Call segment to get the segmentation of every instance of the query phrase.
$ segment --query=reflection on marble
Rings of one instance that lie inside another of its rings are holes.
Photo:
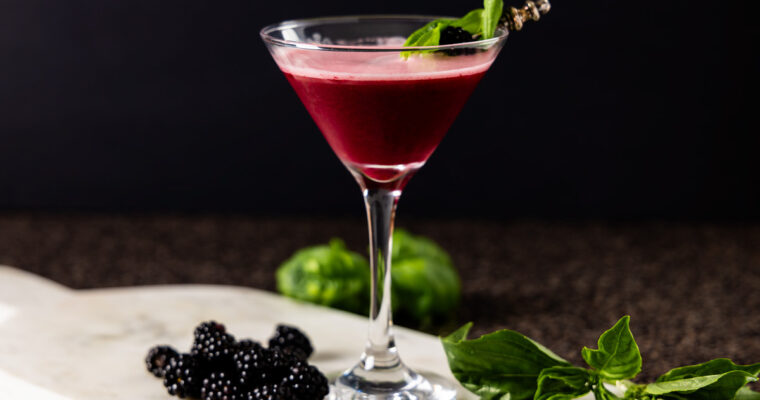
[[[1,323],[11,318],[17,313],[17,309],[13,307],[3,304],[0,303],[0,323]]]
[[[246,288],[202,285],[158,286],[80,291],[72,291],[38,277],[10,268],[0,267],[0,310],[16,310],[6,320],[0,319],[0,400],[28,399],[75,400],[130,399],[157,400],[168,399],[160,382],[145,371],[143,359],[150,346],[162,343],[171,345],[181,350],[190,348],[193,326],[201,321],[212,319],[225,323],[229,331],[241,338],[248,337],[261,341],[269,338],[277,322],[289,323],[303,328],[310,336],[316,349],[311,361],[327,374],[340,371],[356,362],[365,342],[367,323],[365,318],[321,307],[300,303],[269,293]],[[398,346],[406,362],[412,367],[451,377],[438,338],[403,328],[395,328]],[[474,398],[462,390],[461,398]]]

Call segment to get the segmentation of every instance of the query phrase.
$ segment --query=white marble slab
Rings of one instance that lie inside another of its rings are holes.
[[[316,350],[310,361],[327,374],[340,372],[356,362],[366,340],[367,319],[352,314],[291,300],[268,292],[242,287],[202,285],[155,286],[75,291],[27,272],[0,265],[0,400],[170,400],[160,381],[145,371],[144,358],[148,349],[157,344],[169,344],[182,351],[190,348],[193,328],[201,321],[212,319],[223,322],[236,337],[265,341],[272,333],[277,322],[296,325],[308,333]],[[396,344],[406,363],[419,371],[429,371],[453,380],[439,338],[400,327],[395,327]],[[459,386],[458,399],[478,398]]]
[[[163,342],[182,350],[189,349],[193,329],[200,321],[214,319],[224,323],[235,336],[264,340],[270,336],[276,324],[282,322],[299,326],[309,334],[317,351],[310,361],[327,373],[343,370],[355,362],[364,345],[367,326],[366,319],[351,314],[290,300],[267,292],[246,288],[223,286],[191,285],[161,286],[74,291],[20,270],[0,266],[0,400],[71,400],[134,399],[155,400],[168,399],[159,380],[152,377],[145,369],[143,360],[148,348]],[[414,368],[451,377],[439,338],[402,328],[395,328],[397,344],[405,361]],[[463,390],[461,398],[473,398]]]

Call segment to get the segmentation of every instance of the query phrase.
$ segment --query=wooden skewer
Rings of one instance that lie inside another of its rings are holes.
[[[500,20],[501,24],[506,26],[509,31],[518,31],[522,29],[525,22],[532,21],[538,21],[542,15],[546,14],[550,11],[551,7],[549,0],[528,0],[522,8],[509,7],[505,9]]]

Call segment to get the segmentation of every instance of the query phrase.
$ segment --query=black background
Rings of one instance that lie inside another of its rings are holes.
[[[458,15],[479,6],[478,1],[388,0],[376,3],[339,0],[277,2],[172,0],[110,1],[0,0],[0,210],[168,211],[241,212],[257,215],[358,214],[363,211],[357,186],[329,148],[266,51],[257,34],[263,25],[291,18],[364,13],[414,13]],[[401,205],[402,214],[437,217],[664,218],[746,218],[759,216],[757,113],[758,19],[744,7],[749,2],[557,0],[549,16],[510,37],[504,50],[426,167],[410,182]]]

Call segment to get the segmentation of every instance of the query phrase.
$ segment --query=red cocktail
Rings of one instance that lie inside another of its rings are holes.
[[[475,87],[490,65],[492,58],[475,55],[447,60],[450,65],[444,70],[425,72],[414,72],[414,68],[422,68],[436,60],[412,58],[405,60],[396,54],[374,53],[353,54],[351,65],[331,66],[331,54],[318,53],[312,54],[302,54],[310,68],[300,68],[289,65],[279,65],[336,154],[350,168],[355,169],[372,180],[380,182],[391,182],[410,168],[417,168],[425,162],[435,149]]]

